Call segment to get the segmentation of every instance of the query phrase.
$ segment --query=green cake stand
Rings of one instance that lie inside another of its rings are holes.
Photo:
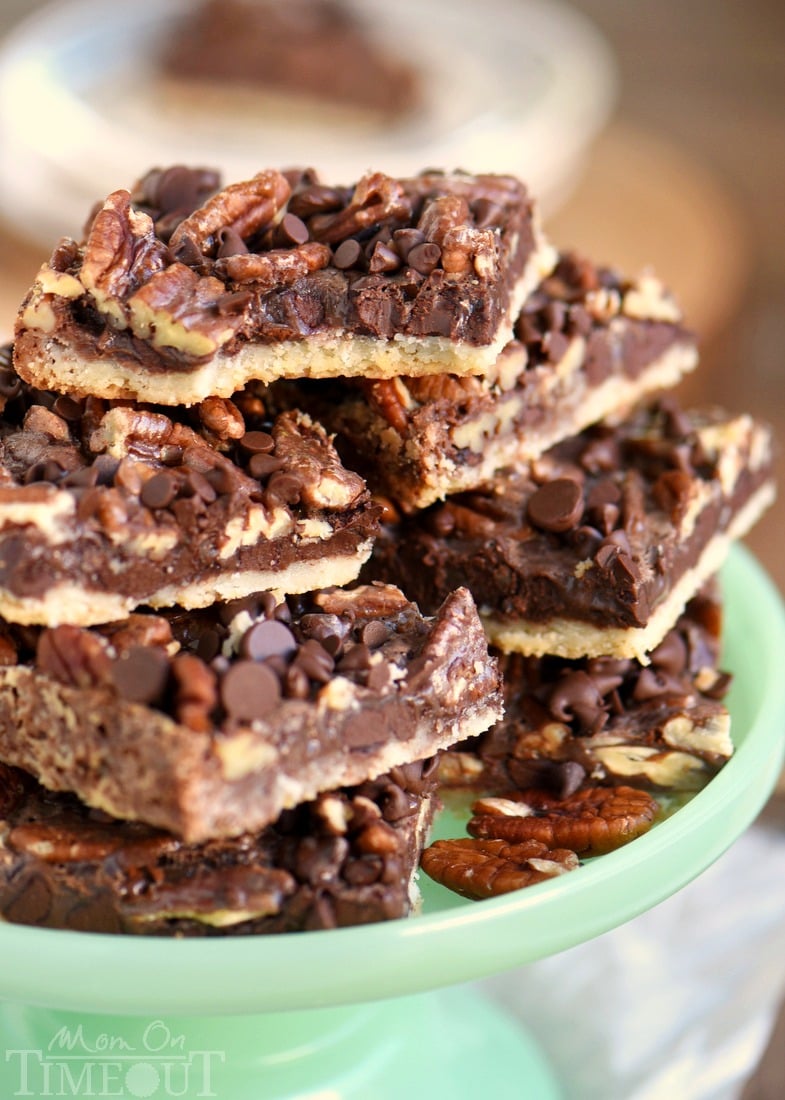
[[[6,924],[0,929],[0,1097],[215,1097],[224,1100],[397,1100],[401,1098],[553,1100],[563,1094],[537,1047],[512,1019],[461,984],[556,953],[610,930],[670,896],[708,867],[753,821],[776,783],[785,750],[785,612],[777,590],[750,553],[736,546],[722,574],[726,605],[726,641],[723,666],[735,674],[730,700],[736,753],[708,787],[634,843],[586,864],[571,874],[498,899],[471,904],[425,881],[423,913],[407,920],[350,929],[269,937],[179,941],[42,930]],[[456,833],[457,823],[444,814],[437,824],[438,834]]]

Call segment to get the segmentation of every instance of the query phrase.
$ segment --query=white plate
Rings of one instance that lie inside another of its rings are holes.
[[[424,106],[412,120],[381,132],[359,119],[325,128],[322,118],[299,113],[215,115],[164,95],[155,64],[160,50],[193,0],[136,0],[130,4],[107,4],[101,0],[59,0],[20,24],[0,48],[0,212],[20,230],[48,246],[61,234],[77,235],[93,202],[118,187],[128,186],[150,166],[178,162],[220,166],[226,181],[244,178],[267,166],[313,165],[326,180],[348,184],[370,168],[404,175],[431,166],[514,173],[522,177],[545,206],[552,205],[568,191],[586,147],[607,118],[615,94],[615,67],[604,42],[592,26],[565,4],[549,0],[354,0],[363,16],[386,43],[424,73]]]

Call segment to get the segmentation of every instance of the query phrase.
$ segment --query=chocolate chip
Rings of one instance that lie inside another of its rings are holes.
[[[280,681],[275,673],[264,664],[249,660],[240,660],[234,664],[222,678],[220,686],[221,701],[228,715],[235,720],[250,722],[263,718],[273,710],[278,703],[281,695]]]
[[[207,482],[217,495],[230,495],[238,486],[239,479],[233,470],[224,466],[219,466],[208,471],[204,476]]]
[[[291,665],[287,670],[283,679],[285,695],[289,698],[300,699],[306,699],[310,694],[310,681],[308,676],[304,669],[295,665]]]
[[[233,227],[227,226],[219,230],[216,237],[218,244],[216,255],[219,259],[237,255],[246,254],[249,250],[242,237]]]
[[[407,260],[408,265],[420,274],[427,276],[433,272],[441,260],[441,249],[436,243],[426,241],[413,247],[408,253]]]
[[[371,273],[385,273],[395,271],[401,266],[401,261],[397,252],[390,246],[381,242],[377,242],[375,246],[369,262],[369,269]]]
[[[295,660],[296,666],[302,669],[307,674],[309,678],[317,682],[326,683],[331,679],[335,665],[333,658],[321,644],[314,639],[308,639],[301,647]]]
[[[366,644],[359,643],[346,650],[338,665],[338,671],[342,673],[349,671],[362,671],[367,670],[370,666],[370,650]]]
[[[169,675],[170,663],[168,656],[162,649],[139,646],[132,646],[113,663],[110,670],[111,679],[120,696],[127,701],[148,704],[159,702],[164,696]]]
[[[250,454],[267,454],[273,451],[275,447],[275,441],[272,435],[266,432],[258,430],[253,430],[245,433],[239,440],[239,444],[242,449]]]
[[[425,241],[425,237],[422,231],[414,228],[403,228],[394,231],[392,235],[392,239],[399,255],[404,262],[408,262],[408,256],[412,248],[413,248]]]
[[[248,471],[251,476],[259,480],[263,480],[279,470],[281,470],[284,464],[282,460],[272,455],[259,453],[253,455],[248,464]]]
[[[392,630],[389,625],[379,620],[373,620],[364,624],[359,631],[359,640],[371,649],[377,648],[387,641],[392,634]]]
[[[207,504],[213,503],[217,497],[217,493],[211,482],[206,475],[196,470],[189,470],[184,480],[179,488],[179,492],[184,496],[198,497]]]
[[[667,677],[663,677],[654,669],[649,667],[640,669],[631,698],[638,702],[642,702],[659,696],[668,693],[669,686]]]
[[[558,478],[541,486],[529,499],[527,507],[527,515],[530,522],[535,526],[543,530],[556,533],[562,533],[576,526],[582,516],[584,504],[581,486],[574,479]]]
[[[141,490],[140,497],[142,504],[151,509],[157,509],[166,508],[175,499],[178,489],[177,480],[174,475],[166,471],[162,471],[146,481]]]
[[[604,713],[602,708],[603,700],[593,679],[584,670],[574,670],[563,675],[553,687],[548,700],[548,706],[553,716],[559,721],[569,722],[576,718],[584,728],[593,728]]]
[[[165,445],[161,450],[159,454],[159,458],[162,464],[166,466],[175,467],[181,465],[183,460],[183,448],[176,445]]]
[[[358,241],[352,238],[349,238],[341,243],[335,251],[333,258],[333,265],[340,270],[345,270],[356,267],[362,256],[362,248]]]
[[[675,629],[667,634],[663,640],[650,654],[650,659],[653,665],[671,675],[678,675],[684,671],[687,665],[688,653],[686,644],[683,638]]]
[[[66,395],[59,395],[53,406],[53,412],[67,422],[80,422],[83,411],[83,407],[80,402]]]
[[[240,645],[240,652],[242,656],[251,660],[261,661],[274,655],[287,657],[297,650],[297,643],[291,631],[286,625],[275,620],[266,619],[255,624],[243,635]]]
[[[308,241],[310,233],[307,226],[303,220],[291,212],[287,212],[274,230],[273,239],[276,247],[286,247],[303,244]]]
[[[94,466],[80,468],[72,471],[64,477],[60,483],[62,487],[86,489],[85,488],[94,488],[98,481],[98,472]]]
[[[286,471],[274,472],[268,482],[266,493],[267,497],[273,501],[283,504],[295,504],[299,501],[303,486],[303,482],[297,474]]]

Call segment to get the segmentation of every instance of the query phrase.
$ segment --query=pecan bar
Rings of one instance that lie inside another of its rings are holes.
[[[258,398],[210,399],[178,419],[150,408],[111,405],[96,398],[76,399],[30,388],[0,363],[0,391],[6,406],[0,417],[0,615],[21,623],[89,625],[123,618],[138,605],[197,607],[263,590],[298,592],[354,580],[370,551],[377,527],[376,510],[360,477],[343,468],[324,430],[303,414],[291,411],[271,420]]]
[[[119,818],[145,821],[193,841],[257,830],[275,820],[280,813],[327,790],[364,781],[400,765],[425,758],[463,738],[482,732],[501,716],[501,681],[470,594],[464,589],[452,594],[432,619],[424,619],[396,588],[372,585],[353,590],[329,589],[276,606],[270,594],[249,607],[207,610],[163,617],[141,613],[103,630],[62,626],[40,630],[6,627],[0,671],[0,760],[32,772],[47,788],[72,791],[87,804]]]
[[[139,822],[123,822],[86,807],[72,795],[48,792],[23,772],[0,765],[0,919],[40,927],[111,933],[150,934],[184,937],[285,932],[363,924],[408,916],[419,897],[414,875],[435,807],[434,782],[428,766],[412,764],[357,787],[323,794],[313,802],[287,812],[265,830],[235,838],[191,844]]]
[[[374,40],[373,28],[366,28],[360,11],[349,8],[339,0],[287,0],[286,5],[266,0],[206,0],[178,24],[162,60],[163,73],[182,81],[181,94],[192,97],[201,90],[241,90],[247,94],[240,102],[262,114],[274,109],[285,111],[289,118],[299,99],[312,110],[336,106],[390,119],[405,115],[422,103],[422,91],[416,70]],[[236,98],[227,98],[226,107],[239,105]],[[197,98],[198,107],[205,107],[205,98]]]
[[[513,177],[430,173],[406,180],[371,172],[352,187],[328,187],[312,172],[263,171],[252,179],[219,189],[215,173],[177,168],[150,171],[132,190],[112,193],[94,216],[83,242],[61,241],[21,306],[17,324],[16,365],[20,375],[37,386],[76,394],[188,406],[210,396],[228,397],[252,379],[268,382],[280,377],[393,376],[439,373],[480,373],[492,366],[511,333],[522,302],[555,263],[554,251],[543,242],[526,188]]]
[[[340,382],[282,383],[277,388],[276,399],[312,411],[337,437],[338,448],[360,466],[372,489],[389,497],[407,511],[425,507],[446,496],[482,485],[502,468],[530,460],[568,436],[656,390],[669,388],[698,363],[694,339],[682,326],[679,308],[652,274],[631,281],[571,254],[563,254],[554,272],[526,301],[515,326],[515,337],[484,377],[434,376]]]
[[[732,539],[741,538],[775,497],[770,428],[745,415],[728,418],[720,410],[687,414],[665,399],[617,425],[600,424],[560,444],[527,467],[503,472],[484,488],[452,498],[390,527],[376,545],[368,575],[400,584],[425,610],[458,584],[465,584],[475,596],[491,642],[502,650],[534,655],[635,657],[645,663],[702,583],[719,569]]]
[[[693,791],[702,788],[733,753],[729,713],[723,702],[731,677],[718,669],[722,608],[716,585],[710,585],[691,600],[677,624],[651,654],[648,667],[635,660],[601,657],[571,661],[556,657],[524,657],[516,653],[499,657],[504,677],[505,717],[483,735],[442,755],[439,778],[447,786],[467,786],[494,791],[537,787],[563,798],[585,784],[628,785],[672,791]]]

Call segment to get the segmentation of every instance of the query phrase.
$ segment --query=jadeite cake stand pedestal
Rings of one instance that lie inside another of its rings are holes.
[[[559,952],[619,925],[673,894],[715,860],[755,818],[778,778],[785,744],[785,615],[778,593],[753,558],[737,547],[723,572],[727,639],[723,664],[734,673],[731,706],[736,753],[704,791],[632,844],[556,880],[486,902],[470,904],[426,882],[424,913],[409,920],[352,929],[268,937],[180,941],[52,931],[5,925],[0,931],[0,1096],[218,1097],[227,1100],[264,1100],[305,1097],[321,1100],[399,1100],[403,1097],[551,1100],[562,1093],[539,1051],[516,1024],[470,989],[448,988]],[[461,826],[442,815],[437,831],[444,836]]]

